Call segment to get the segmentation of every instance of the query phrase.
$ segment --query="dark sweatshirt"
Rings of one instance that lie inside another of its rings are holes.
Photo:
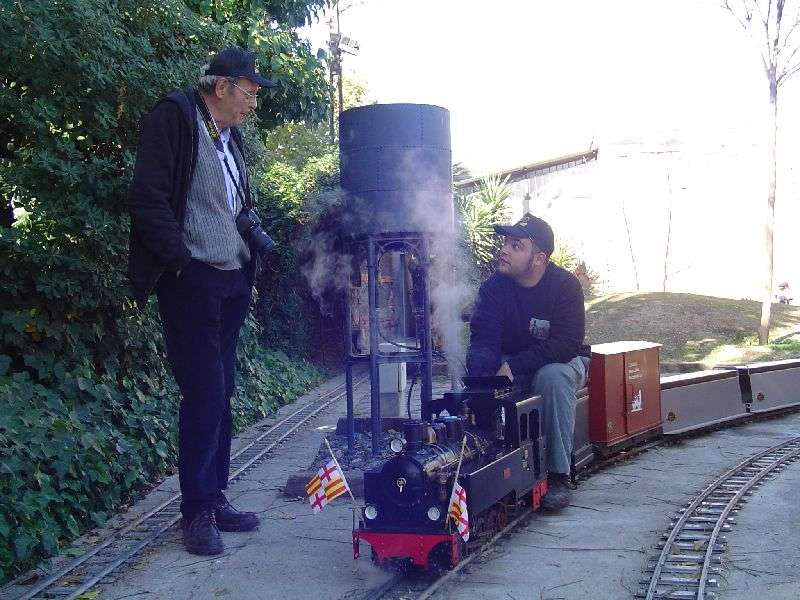
[[[509,277],[497,272],[484,282],[480,289],[471,321],[470,347],[467,356],[467,369],[470,375],[494,375],[501,366],[501,356],[510,356],[508,363],[515,378],[529,379],[544,365],[552,363],[565,363],[577,356],[590,356],[590,348],[584,344],[585,314],[583,293],[579,282],[575,276],[553,263],[549,263],[542,278],[535,286],[528,288],[520,286]]]

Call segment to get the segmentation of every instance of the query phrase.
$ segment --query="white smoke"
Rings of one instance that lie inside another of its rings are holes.
[[[475,298],[476,289],[466,274],[469,268],[464,250],[458,242],[456,235],[436,237],[432,242],[433,259],[431,267],[430,278],[434,328],[440,335],[451,381],[456,382],[465,374],[465,364],[468,335],[467,325],[462,319],[462,315],[468,310]]]
[[[466,249],[461,241],[464,237],[455,221],[455,208],[451,192],[447,191],[447,206],[441,195],[432,196],[432,192],[424,192],[411,195],[412,201],[411,219],[418,224],[420,231],[430,232],[430,242],[431,262],[428,280],[432,305],[432,323],[435,336],[441,344],[448,366],[449,375],[454,385],[465,373],[465,362],[468,340],[468,325],[462,320],[462,315],[469,311],[477,291],[477,287],[469,275],[471,267]],[[420,173],[420,164],[408,162],[406,168],[415,170],[414,179],[425,181],[441,180],[442,173],[433,171]],[[433,196],[435,205],[429,203]]]
[[[318,231],[309,230],[306,235],[295,243],[297,249],[305,259],[301,267],[301,272],[306,279],[312,295],[318,302],[322,311],[327,313],[327,309],[324,297],[327,292],[346,292],[353,267],[352,256],[343,252],[339,245],[338,232],[321,227]],[[339,188],[309,197],[305,206],[317,223],[326,216],[330,218],[341,211],[342,200],[345,193]]]
[[[461,315],[468,311],[477,291],[476,286],[470,274],[471,268],[466,250],[460,242],[463,236],[456,232],[449,157],[440,157],[439,164],[424,164],[419,155],[410,152],[404,155],[402,169],[408,175],[399,179],[412,189],[406,191],[405,200],[393,216],[393,222],[399,223],[403,233],[421,233],[429,240],[430,264],[428,279],[432,309],[432,324],[435,340],[441,344],[453,383],[464,374],[468,327]],[[326,230],[309,237],[302,247],[309,259],[302,270],[315,297],[322,303],[324,292],[332,290],[342,291],[347,290],[355,267],[353,256],[343,254],[337,244],[336,232]],[[346,210],[346,206],[358,203],[344,201],[347,192],[337,190],[313,199],[312,213],[321,215],[332,210],[338,214],[337,228],[370,231],[376,224],[357,224],[365,215]]]

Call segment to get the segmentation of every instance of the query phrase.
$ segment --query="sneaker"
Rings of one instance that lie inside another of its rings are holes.
[[[223,498],[215,507],[214,514],[219,531],[230,532],[244,532],[253,530],[259,527],[260,521],[259,517],[253,512],[243,512],[236,509],[229,503],[227,499]]]
[[[548,478],[548,491],[542,499],[541,505],[542,509],[549,511],[557,511],[563,509],[570,503],[572,492],[568,475],[564,474],[551,474]]]
[[[188,521],[185,518],[183,522],[184,546],[189,553],[199,555],[217,555],[224,552],[224,546],[215,519],[213,510],[209,508],[201,510]]]

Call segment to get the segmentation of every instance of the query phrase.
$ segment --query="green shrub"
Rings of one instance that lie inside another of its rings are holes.
[[[0,196],[13,207],[13,224],[0,219],[0,461],[0,583],[49,554],[92,524],[100,523],[146,483],[167,472],[174,462],[177,389],[165,366],[163,343],[154,300],[136,308],[127,294],[126,270],[129,223],[126,212],[126,198],[140,119],[168,89],[193,83],[211,52],[242,37],[238,24],[208,19],[196,12],[209,3],[174,0],[11,0],[0,4],[0,134]],[[323,65],[285,24],[266,21],[262,9],[259,27],[248,30],[268,74],[281,83],[275,96],[260,108],[261,123],[250,124],[251,165],[258,170],[263,127],[293,119],[318,120],[324,116],[326,98]],[[260,347],[261,326],[251,317],[243,329],[239,355],[239,384],[233,404],[237,428],[289,401],[318,380],[318,372],[309,364]],[[268,3],[274,18],[297,19],[320,5],[318,1],[279,0]],[[299,224],[296,213],[286,214],[287,205],[273,198],[276,237],[291,237]],[[226,0],[225,7],[267,8],[266,3]],[[293,185],[277,175],[276,199]],[[302,323],[303,313],[294,313],[291,320]]]

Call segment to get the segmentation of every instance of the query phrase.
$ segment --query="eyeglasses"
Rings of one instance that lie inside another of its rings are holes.
[[[249,100],[254,100],[258,101],[259,97],[258,96],[258,91],[254,92],[249,92],[238,85],[234,82],[229,80],[229,83],[241,91],[245,97]]]

